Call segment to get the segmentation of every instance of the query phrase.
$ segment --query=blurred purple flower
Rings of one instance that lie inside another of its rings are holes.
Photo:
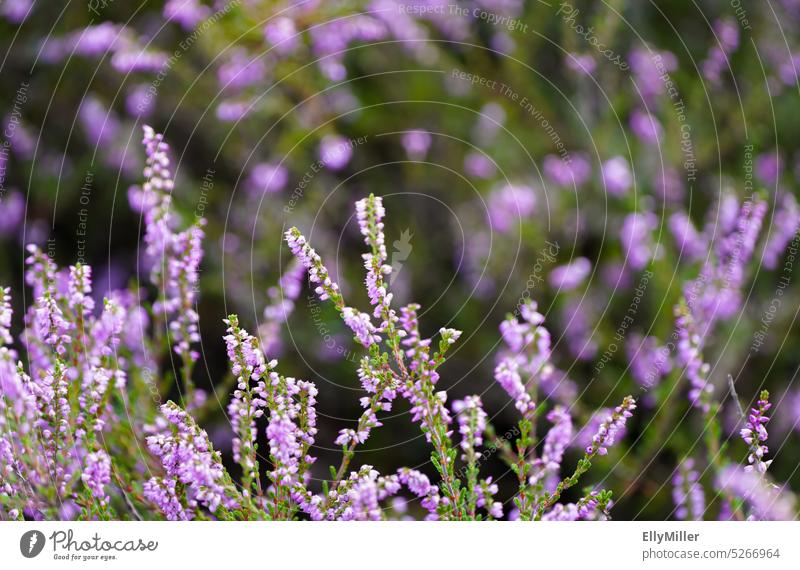
[[[644,389],[650,389],[658,385],[663,377],[671,370],[672,366],[669,349],[664,346],[660,346],[657,338],[652,336],[643,337],[637,334],[630,336],[626,342],[626,353],[630,366],[631,375]]]
[[[756,159],[755,164],[756,175],[766,186],[773,186],[777,184],[780,172],[783,166],[781,158],[774,152],[770,152],[759,155]]]
[[[325,166],[333,170],[342,170],[350,161],[353,153],[352,144],[346,139],[338,135],[327,135],[320,141],[319,152],[319,157]]]
[[[708,245],[706,242],[705,237],[700,235],[688,215],[682,210],[671,215],[669,219],[669,227],[678,248],[680,257],[686,256],[689,260],[694,261],[704,258],[708,251]]]
[[[652,240],[651,232],[658,227],[658,221],[655,215],[649,212],[643,213],[630,213],[624,220],[620,233],[620,241],[627,263],[634,269],[641,269],[645,267],[656,252]]]
[[[0,14],[13,24],[21,24],[27,17],[31,9],[32,11],[33,0],[5,0],[1,6],[0,4]]]
[[[568,187],[580,186],[587,181],[591,173],[591,167],[588,160],[585,155],[578,153],[571,155],[567,161],[556,155],[551,154],[544,157],[543,162],[543,173],[554,183],[561,186]]]
[[[662,78],[663,74],[677,70],[677,59],[670,51],[653,51],[649,47],[633,49],[628,55],[629,62],[634,75],[636,84],[645,102],[648,106],[655,102],[655,97],[666,89]]]
[[[409,158],[414,161],[419,161],[424,159],[431,144],[431,136],[427,131],[419,130],[412,130],[403,134],[401,140],[404,148]]]
[[[155,100],[155,90],[148,84],[137,84],[129,92],[126,98],[126,109],[128,114],[132,117],[145,118],[150,116],[153,112]]]
[[[596,68],[597,64],[593,57],[587,54],[568,54],[565,59],[567,68],[579,74],[592,75]]]
[[[264,36],[267,42],[281,55],[287,55],[295,51],[300,43],[300,36],[298,35],[295,23],[291,18],[281,16],[271,19],[266,25],[264,29]]]
[[[218,82],[221,89],[232,91],[239,91],[249,86],[257,84],[262,82],[266,76],[267,69],[262,57],[251,57],[245,49],[236,49],[229,53],[227,57],[220,66],[217,73]]]
[[[800,208],[792,194],[787,193],[780,197],[780,203],[774,215],[770,236],[764,247],[763,260],[764,266],[769,269],[775,269],[780,261],[788,245],[796,235],[800,224]]]
[[[630,125],[632,130],[637,137],[645,143],[651,145],[657,145],[663,136],[663,128],[660,122],[651,114],[637,109],[632,112],[630,119]]]
[[[550,272],[549,278],[549,282],[552,287],[564,291],[568,291],[574,289],[582,284],[591,272],[592,266],[591,262],[585,257],[577,257],[568,264],[562,265],[555,268]]]
[[[472,152],[467,154],[464,160],[464,169],[467,174],[479,178],[486,179],[490,178],[495,173],[496,169],[495,165],[489,157],[479,152]]]
[[[187,31],[192,31],[199,23],[207,18],[211,15],[211,9],[207,6],[201,4],[196,0],[168,0],[164,6],[163,12],[164,18],[168,21],[173,21],[179,24]]]
[[[93,96],[89,96],[84,99],[80,109],[79,116],[82,125],[90,145],[97,147],[101,146],[105,147],[113,144],[120,128],[119,122],[113,112],[108,110],[99,99]]]
[[[288,181],[288,171],[285,166],[279,164],[268,162],[256,164],[251,170],[247,182],[247,188],[251,195],[255,196],[259,196],[265,193],[273,193],[281,191],[286,185]]]
[[[535,211],[536,196],[532,188],[522,185],[508,184],[493,191],[488,198],[489,217],[492,228],[501,233],[509,232],[515,224],[519,224]]]
[[[25,211],[25,200],[21,193],[15,191],[11,191],[0,197],[0,236],[7,236],[17,230],[23,220]]]
[[[603,183],[608,193],[615,196],[621,196],[627,193],[633,183],[631,170],[625,158],[621,156],[615,156],[605,162],[602,166],[602,177]]]
[[[251,106],[250,102],[237,100],[224,100],[219,103],[216,110],[216,115],[219,120],[226,122],[234,122],[243,119],[251,111],[250,106]]]

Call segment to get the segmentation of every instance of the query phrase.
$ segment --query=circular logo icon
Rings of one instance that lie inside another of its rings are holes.
[[[41,532],[37,530],[32,530],[24,533],[20,540],[20,550],[23,556],[27,558],[33,558],[40,554],[45,545],[45,535]]]

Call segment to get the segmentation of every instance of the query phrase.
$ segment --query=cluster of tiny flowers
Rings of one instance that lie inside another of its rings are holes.
[[[374,315],[378,319],[391,304],[392,296],[387,290],[384,281],[384,275],[389,275],[392,270],[391,266],[386,265],[387,255],[385,242],[383,218],[385,213],[381,198],[373,195],[356,202],[356,214],[360,231],[371,251],[362,255],[367,273],[365,280],[366,289],[371,305],[375,306]]]
[[[705,495],[702,487],[699,482],[699,473],[694,467],[694,459],[688,458],[680,463],[673,478],[673,489],[672,494],[675,507],[675,517],[680,520],[702,520],[705,512]]]
[[[195,511],[200,504],[213,513],[221,506],[228,508],[235,507],[237,503],[223,483],[224,473],[219,454],[213,450],[205,432],[197,426],[189,414],[170,401],[161,407],[164,421],[163,429],[147,438],[147,447],[161,462],[167,477],[175,479],[187,489],[187,501],[190,511]],[[150,486],[151,490],[160,490],[147,497],[163,510],[168,517],[173,508],[171,502],[164,503],[164,499],[169,496],[163,493],[164,483],[156,478],[152,478]]]
[[[543,326],[544,318],[537,310],[536,302],[528,301],[520,307],[521,321],[516,317],[508,317],[500,326],[501,333],[508,350],[501,358],[494,371],[495,379],[514,401],[517,409],[524,415],[531,413],[536,407],[528,387],[534,387],[552,374],[552,366],[549,362],[551,351],[551,340],[549,331]],[[523,383],[523,374],[528,380]]]
[[[736,465],[728,465],[722,469],[716,478],[716,485],[719,490],[742,499],[745,503],[747,511],[747,520],[794,520],[796,516],[796,497],[788,489],[779,487],[769,482],[763,475],[753,470],[748,471],[744,468]]]
[[[313,249],[297,228],[291,228],[285,232],[284,236],[289,249],[302,266],[306,268],[310,282],[316,284],[315,291],[321,300],[331,299],[338,306],[341,301],[338,285],[333,281],[319,254]]]
[[[685,307],[679,306],[676,310],[676,327],[678,343],[678,359],[684,367],[686,376],[689,380],[690,386],[688,397],[693,406],[708,414],[710,407],[711,395],[713,392],[713,385],[707,380],[710,369],[709,363],[704,362],[702,354],[701,339],[695,330],[694,321],[689,310]]]
[[[773,460],[764,461],[764,457],[768,452],[768,447],[766,444],[768,437],[768,433],[765,426],[770,418],[765,414],[773,406],[769,401],[769,394],[766,390],[761,392],[759,399],[755,407],[752,408],[748,416],[746,424],[740,431],[740,435],[749,448],[749,451],[747,459],[748,463],[744,470],[750,471],[754,470],[761,474],[765,473]]]
[[[352,330],[360,344],[366,347],[381,341],[376,328],[367,313],[363,313],[351,307],[344,305],[344,301],[339,291],[339,287],[332,279],[320,257],[296,228],[292,228],[285,233],[285,240],[293,254],[308,272],[309,280],[316,285],[315,291],[319,298],[324,301],[330,299],[341,313],[345,324]]]
[[[626,425],[627,419],[632,416],[632,412],[636,407],[635,400],[630,396],[626,396],[621,405],[616,407],[610,416],[599,426],[597,433],[592,437],[592,442],[586,449],[587,455],[607,455],[608,447],[614,444],[617,433]]]
[[[476,505],[487,510],[490,516],[498,520],[503,517],[502,503],[493,500],[494,495],[498,493],[498,485],[492,482],[492,477],[488,477],[480,482],[475,490],[477,498]]]
[[[548,413],[547,418],[553,425],[547,432],[542,451],[541,456],[534,461],[534,471],[529,481],[530,484],[536,484],[546,477],[545,482],[545,488],[551,491],[554,486],[556,478],[559,472],[565,451],[572,441],[573,433],[572,418],[567,410],[561,406],[556,406]]]
[[[568,521],[591,520],[604,520],[607,518],[606,514],[598,509],[599,503],[594,492],[579,500],[577,503],[558,504],[542,516],[542,520],[547,521]]]
[[[460,445],[462,449],[466,454],[473,453],[475,449],[483,445],[483,437],[486,427],[486,422],[487,416],[484,410],[479,396],[474,395],[465,397],[464,400],[457,400],[453,402],[452,408],[455,413],[459,427],[459,432],[462,438]]]
[[[267,294],[269,301],[263,312],[264,321],[259,325],[259,334],[266,354],[275,354],[281,349],[280,330],[294,310],[296,301],[300,293],[306,272],[306,268],[298,262],[294,260],[280,278],[278,285],[269,288]]]
[[[104,506],[108,504],[110,499],[105,490],[106,486],[110,483],[111,467],[111,461],[107,453],[103,451],[97,451],[87,455],[81,477],[82,480],[95,498]]]
[[[199,219],[196,224],[183,231],[176,231],[177,220],[172,211],[172,192],[174,185],[168,154],[169,147],[161,135],[145,124],[143,141],[146,155],[144,174],[145,182],[140,190],[134,187],[130,198],[142,212],[144,221],[146,250],[153,267],[151,278],[163,297],[154,307],[155,314],[162,313],[169,319],[169,326],[174,342],[174,351],[191,363],[198,359],[199,355],[190,345],[199,341],[198,325],[199,317],[195,310],[199,280],[199,270],[203,254],[202,243],[205,220]]]
[[[259,348],[257,339],[238,326],[238,317],[232,315],[224,321],[228,326],[227,334],[224,338],[232,372],[238,384],[228,408],[228,412],[237,434],[232,443],[234,460],[241,464],[246,476],[253,480],[257,479],[257,468],[255,443],[257,435],[256,420],[263,416],[268,397],[264,377],[267,372],[276,365],[274,361],[268,364],[263,353]]]
[[[379,370],[375,368],[369,358],[365,357],[361,361],[358,371],[358,375],[363,389],[372,396],[361,398],[360,403],[365,410],[360,418],[356,429],[342,429],[334,443],[344,446],[357,443],[365,443],[372,429],[383,425],[377,418],[377,411],[391,411],[393,401],[397,395],[397,381],[395,375],[389,371]]]

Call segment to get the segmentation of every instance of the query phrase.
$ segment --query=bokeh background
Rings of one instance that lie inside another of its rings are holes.
[[[663,344],[674,329],[673,311],[685,283],[697,276],[713,242],[741,201],[757,191],[769,202],[769,212],[743,287],[743,304],[703,342],[733,455],[744,459],[745,449],[734,433],[739,421],[727,380],[730,373],[744,407],[765,387],[774,394],[771,446],[774,478],[800,491],[800,386],[796,381],[798,292],[794,267],[786,252],[798,224],[796,172],[800,166],[797,60],[800,3],[794,0],[673,2],[441,1],[255,1],[2,0],[0,11],[2,145],[0,151],[0,281],[23,293],[24,243],[38,243],[62,265],[84,260],[95,268],[96,296],[131,282],[147,287],[134,185],[140,182],[144,156],[140,143],[143,123],[166,134],[176,167],[175,207],[188,223],[201,215],[208,221],[199,306],[203,357],[194,379],[218,403],[202,422],[229,461],[230,424],[226,416],[224,317],[234,311],[251,331],[263,323],[268,294],[290,261],[280,234],[295,224],[310,238],[338,279],[349,302],[364,307],[362,248],[352,204],[371,192],[385,197],[387,243],[396,300],[420,302],[423,334],[448,326],[466,331],[442,373],[441,387],[454,398],[478,392],[500,434],[517,421],[516,409],[492,378],[501,320],[527,296],[537,301],[553,337],[556,375],[548,397],[572,407],[578,427],[590,422],[593,410],[616,405],[629,392],[642,400],[623,443],[593,467],[590,479],[615,491],[617,518],[672,518],[671,479],[680,458],[701,448],[702,421],[690,408],[684,381],[671,399],[643,384],[641,355]],[[319,389],[318,477],[339,454],[332,439],[359,416],[358,349],[334,312],[303,289],[288,322],[269,348],[286,373],[315,381]],[[385,472],[405,464],[431,472],[427,445],[401,405],[383,421],[353,463],[370,463]],[[513,476],[493,457],[485,464],[507,496],[514,490]],[[554,269],[571,263],[570,280]],[[567,461],[574,463],[581,448],[578,440]],[[25,296],[15,294],[19,316]],[[685,233],[687,219],[698,234]]]

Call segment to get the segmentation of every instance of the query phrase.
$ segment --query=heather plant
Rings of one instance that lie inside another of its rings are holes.
[[[49,10],[45,0],[8,0],[0,6],[4,111],[0,139],[0,245],[0,383],[0,518],[339,519],[789,519],[797,517],[800,392],[795,383],[798,229],[796,99],[799,8],[796,0],[782,0],[763,12],[721,3],[551,3],[519,0],[299,2],[181,0]]]
[[[356,371],[365,395],[360,400],[363,411],[355,429],[342,429],[336,439],[343,457],[318,490],[312,487],[313,445],[319,436],[316,427],[316,388],[313,383],[279,374],[277,361],[264,353],[262,341],[242,328],[236,315],[229,315],[224,340],[235,386],[227,409],[234,433],[232,455],[242,474],[236,481],[193,414],[202,412],[202,398],[191,380],[191,367],[198,359],[195,303],[198,266],[202,257],[202,220],[183,231],[170,206],[173,183],[166,141],[149,127],[143,128],[147,161],[142,188],[134,191],[142,211],[155,301],[143,308],[132,290],[111,292],[100,311],[94,307],[90,268],[79,264],[62,271],[37,246],[29,246],[27,281],[35,300],[25,315],[26,328],[19,338],[27,353],[27,368],[12,347],[10,293],[3,289],[2,324],[2,511],[6,518],[140,518],[250,520],[256,519],[377,520],[387,517],[387,499],[403,492],[419,500],[427,518],[447,520],[501,519],[505,514],[491,476],[482,478],[478,453],[493,430],[477,394],[448,404],[447,392],[438,389],[439,369],[462,332],[441,327],[437,339],[421,337],[415,303],[395,310],[388,282],[393,268],[387,264],[382,199],[373,195],[356,202],[356,215],[367,250],[363,255],[366,289],[371,307],[368,313],[348,305],[319,255],[295,227],[286,231],[285,240],[320,299],[332,303],[365,352]],[[572,436],[572,418],[565,408],[536,402],[540,382],[551,373],[549,334],[532,300],[519,306],[519,317],[509,316],[500,327],[506,346],[494,379],[510,394],[520,415],[514,441],[497,442],[519,482],[514,514],[522,519],[605,519],[611,506],[611,492],[592,489],[574,503],[559,503],[562,493],[579,482],[595,457],[605,455],[636,407],[630,395],[602,421],[571,475],[561,475],[564,450]],[[355,451],[381,423],[379,415],[390,411],[398,398],[405,401],[431,449],[434,480],[414,468],[402,468],[383,476],[369,465],[352,466]],[[157,405],[162,387],[156,368],[164,346],[181,359],[175,379],[181,389],[182,405],[172,401]],[[533,426],[543,413],[551,424],[539,455]],[[166,321],[166,339],[151,336],[158,318]],[[264,431],[269,449],[259,454],[258,433]]]

